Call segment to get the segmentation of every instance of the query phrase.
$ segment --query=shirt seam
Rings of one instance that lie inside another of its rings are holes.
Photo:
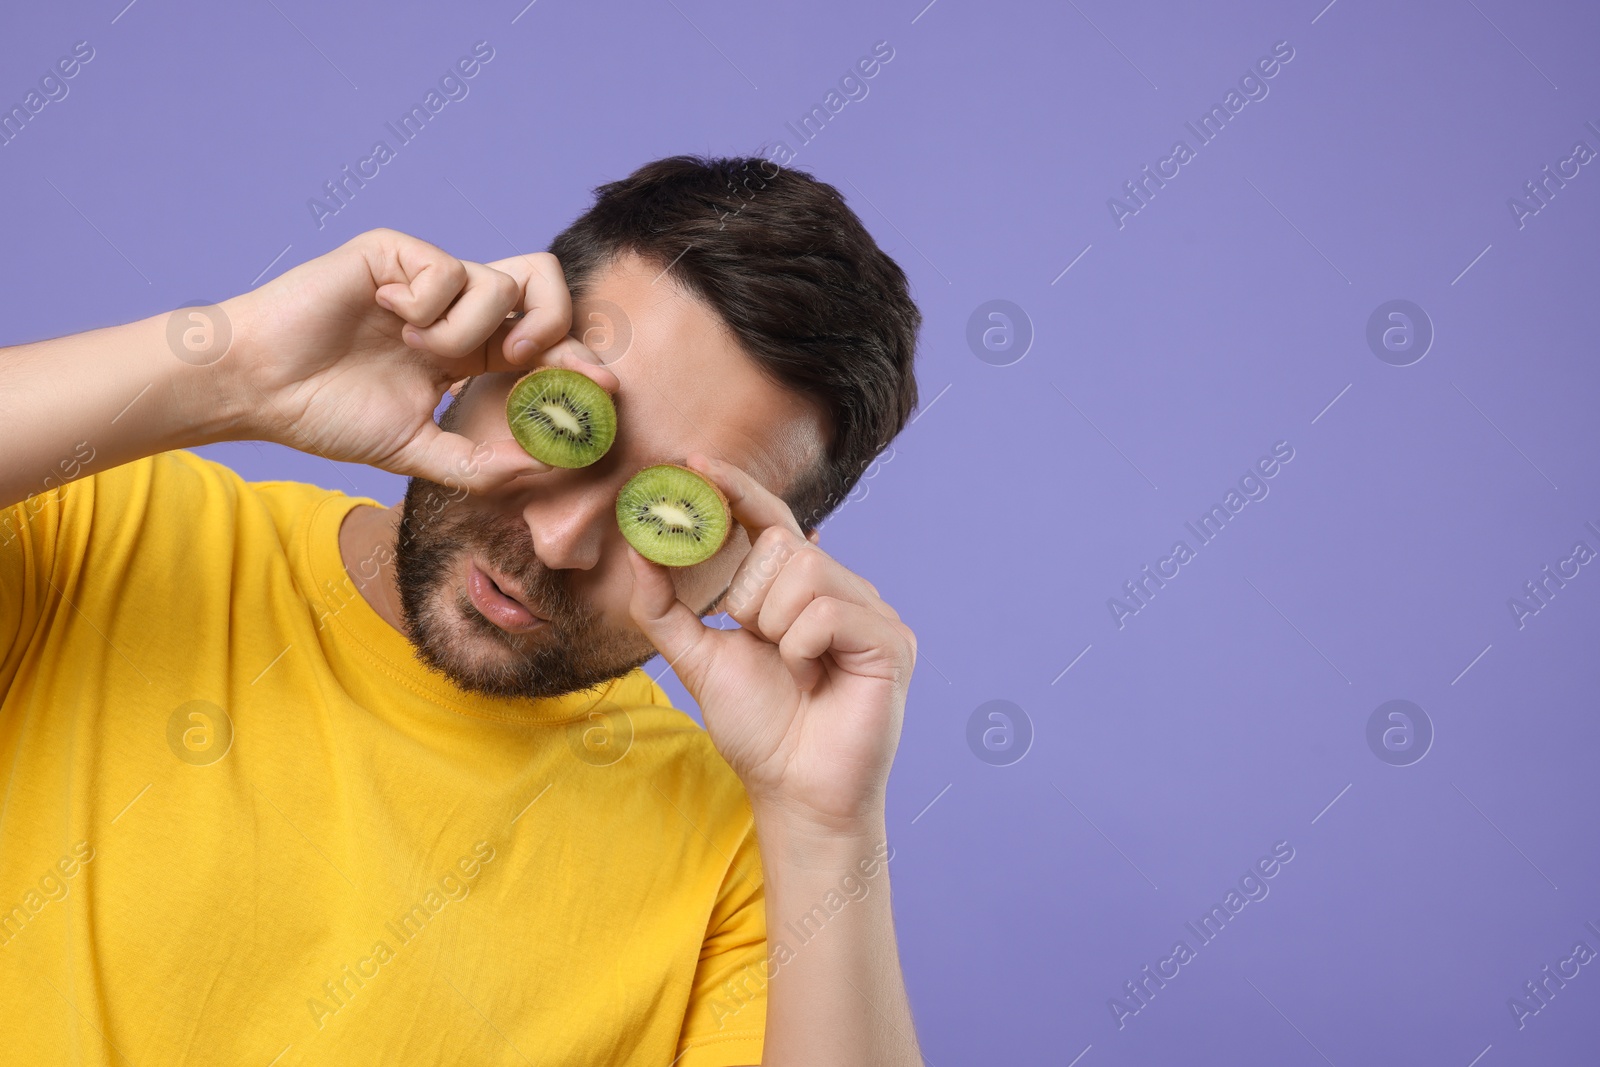
[[[759,1039],[764,1038],[764,1029],[747,1029],[739,1031],[694,1038],[680,1044],[680,1051],[686,1051],[690,1049],[708,1047],[722,1042],[740,1040],[747,1040],[753,1037]]]

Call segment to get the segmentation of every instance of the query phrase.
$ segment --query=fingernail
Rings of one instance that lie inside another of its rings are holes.
[[[513,345],[512,351],[517,358],[522,359],[528,358],[532,355],[533,347],[532,343],[528,338],[523,338],[516,341]]]

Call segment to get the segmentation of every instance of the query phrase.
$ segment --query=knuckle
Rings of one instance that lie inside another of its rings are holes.
[[[512,276],[501,271],[491,268],[491,282],[494,287],[494,295],[499,303],[510,305],[515,303],[521,295],[521,285]]]
[[[831,559],[819,551],[812,549],[807,542],[800,542],[806,547],[793,549],[796,558],[791,565],[802,577],[814,583],[819,582],[830,568]],[[791,543],[786,541],[785,547]]]
[[[820,621],[831,623],[839,622],[843,614],[844,606],[842,602],[830,596],[823,595],[813,599],[807,610],[813,612]]]
[[[762,554],[764,559],[771,559],[781,566],[798,551],[793,535],[785,528],[773,526],[764,530],[758,538],[755,547]]]
[[[555,255],[547,251],[541,251],[528,254],[527,258],[531,265],[545,278],[552,281],[562,278],[560,263]]]

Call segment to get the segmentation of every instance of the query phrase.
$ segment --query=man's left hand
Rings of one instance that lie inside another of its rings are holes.
[[[771,807],[823,830],[846,832],[883,817],[883,793],[901,727],[916,651],[916,637],[873,586],[824,552],[804,535],[790,508],[742,469],[693,453],[686,463],[715,482],[728,498],[733,518],[747,532],[751,549],[734,574],[723,608],[743,629],[709,628],[676,594],[668,569],[650,562],[629,547],[635,582],[629,611],[699,704],[713,743],[743,781],[754,807]]]

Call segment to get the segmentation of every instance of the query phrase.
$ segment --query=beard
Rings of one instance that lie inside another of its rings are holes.
[[[568,572],[549,569],[535,557],[526,523],[514,517],[474,511],[464,490],[452,490],[414,476],[408,481],[396,547],[396,581],[407,633],[419,659],[464,690],[494,697],[540,699],[591,689],[627,674],[652,658],[657,652],[642,633],[609,628],[571,592]],[[513,633],[501,629],[476,609],[466,591],[467,575],[474,555],[518,585],[535,613],[549,620],[547,624],[529,632]]]

